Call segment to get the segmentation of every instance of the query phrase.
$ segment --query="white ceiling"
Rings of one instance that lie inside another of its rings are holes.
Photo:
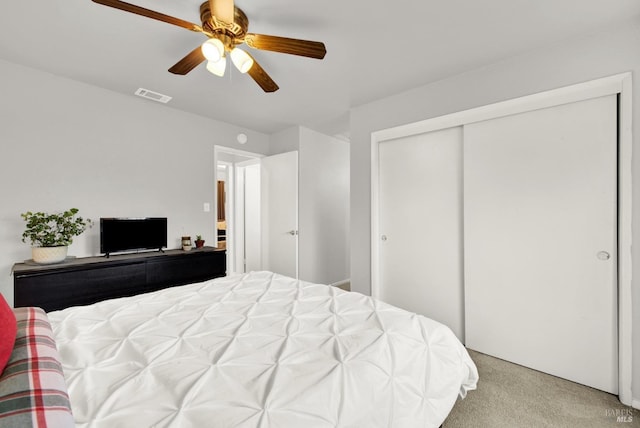
[[[348,131],[348,110],[352,107],[560,41],[605,30],[640,17],[640,2],[635,0],[397,0],[393,2],[377,0],[237,0],[236,4],[249,16],[249,32],[323,41],[328,53],[323,61],[264,51],[250,51],[281,89],[273,94],[265,94],[248,75],[242,75],[230,66],[224,79],[207,72],[203,63],[186,76],[172,75],[167,69],[205,40],[204,36],[175,26],[93,3],[89,0],[3,0],[0,6],[0,59],[24,65],[133,96],[135,90],[141,87],[174,97],[167,106],[239,125],[253,130],[270,133],[295,125],[302,125],[330,134]],[[134,4],[199,24],[199,6],[203,0],[128,0]]]

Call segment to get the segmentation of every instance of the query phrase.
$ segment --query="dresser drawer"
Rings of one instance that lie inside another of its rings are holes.
[[[15,275],[15,307],[38,306],[48,312],[71,306],[91,304],[101,300],[132,295],[137,293],[146,284],[146,270],[144,262],[121,265],[112,265],[100,268],[76,269],[69,271],[62,271],[58,270],[27,275]]]

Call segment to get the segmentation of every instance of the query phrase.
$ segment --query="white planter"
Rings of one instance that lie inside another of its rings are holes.
[[[68,246],[57,246],[53,247],[32,247],[32,258],[34,262],[41,264],[47,264],[58,263],[64,261],[67,255]]]

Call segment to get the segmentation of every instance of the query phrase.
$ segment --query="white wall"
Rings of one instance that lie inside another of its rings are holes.
[[[299,154],[299,278],[308,281],[329,284],[349,279],[350,256],[349,209],[349,143],[303,127],[293,127],[272,135],[270,145],[270,154],[274,154],[297,150]]]
[[[557,44],[418,88],[378,101],[352,109],[351,118],[351,271],[352,290],[370,294],[370,252],[371,132],[527,95],[632,70],[634,82],[633,102],[634,106],[633,121],[634,146],[640,131],[640,74],[640,28],[636,25],[601,32],[579,39]],[[633,159],[633,182],[634,242],[640,242],[640,156],[636,154]],[[640,405],[640,329],[636,328],[633,333],[633,393],[635,402]],[[640,326],[640,255],[635,251],[633,258],[634,281],[633,286],[634,326]],[[635,146],[636,153],[640,148]]]
[[[269,154],[272,155],[299,150],[300,146],[301,132],[301,127],[295,126],[273,134],[270,137],[270,149]]]
[[[200,234],[209,242],[214,242],[214,211],[203,213],[203,202],[210,202],[212,207],[216,170],[213,159],[214,145],[237,146],[236,135],[241,131],[249,136],[249,142],[241,148],[263,154],[268,147],[268,136],[232,125],[172,109],[168,106],[133,96],[126,96],[0,60],[0,196],[0,291],[9,302],[13,302],[13,279],[10,274],[12,264],[31,258],[29,245],[21,242],[24,223],[19,214],[26,211],[56,211],[77,207],[82,215],[96,220],[109,216],[168,216],[168,248],[178,248],[180,236]],[[69,250],[70,255],[80,256],[95,255],[99,253],[99,224],[77,238]]]

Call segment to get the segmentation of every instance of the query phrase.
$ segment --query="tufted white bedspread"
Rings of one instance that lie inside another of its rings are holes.
[[[444,325],[359,294],[328,286],[307,283],[268,272],[252,272],[115,300],[48,313],[61,357],[77,427],[131,428],[150,427],[208,428],[253,427],[267,428],[376,427],[403,428],[436,427],[443,422],[458,397],[475,388],[478,377],[476,368],[458,339]]]

